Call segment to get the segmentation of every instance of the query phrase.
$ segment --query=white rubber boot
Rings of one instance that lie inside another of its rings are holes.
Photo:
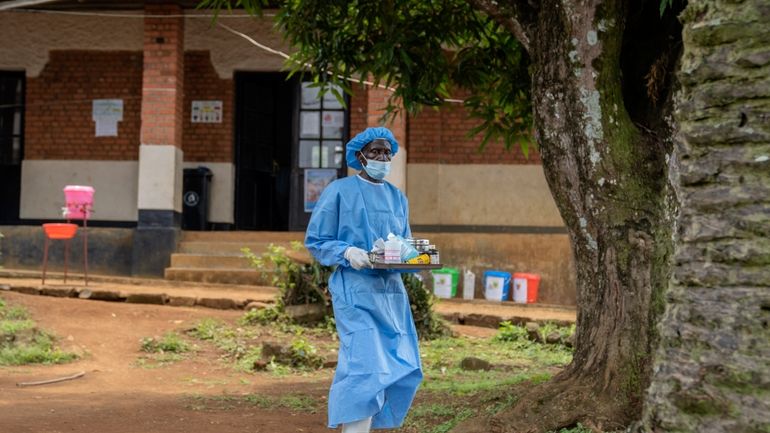
[[[342,433],[370,433],[372,418],[373,417],[369,417],[364,419],[350,423],[343,424],[342,429]]]

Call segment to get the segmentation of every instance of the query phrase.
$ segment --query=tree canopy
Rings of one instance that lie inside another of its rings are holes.
[[[353,85],[350,79],[369,78],[394,90],[389,111],[397,110],[397,103],[413,115],[425,106],[434,107],[442,105],[446,99],[461,99],[469,114],[480,121],[470,134],[482,134],[482,145],[500,139],[508,149],[517,142],[526,148],[532,125],[529,67],[529,59],[521,44],[511,32],[464,0],[404,0],[382,1],[364,0],[342,1],[312,0],[291,0],[271,5],[279,6],[277,22],[288,41],[296,49],[286,65],[295,73],[307,73],[326,90],[331,83],[351,92]],[[218,10],[240,6],[256,14],[269,4],[261,0],[204,0],[200,6]]]

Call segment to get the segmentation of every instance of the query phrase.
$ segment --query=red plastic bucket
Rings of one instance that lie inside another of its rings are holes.
[[[64,187],[65,200],[67,213],[68,214],[64,216],[68,219],[88,219],[93,209],[94,188],[89,186],[68,185]]]
[[[537,302],[539,283],[541,278],[539,274],[525,273],[514,273],[513,278],[514,282],[513,297],[514,302],[521,303],[533,303]]]

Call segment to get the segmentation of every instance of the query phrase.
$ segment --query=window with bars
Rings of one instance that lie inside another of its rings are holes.
[[[323,96],[319,98],[319,89],[308,82],[303,82],[301,88],[301,98],[299,110],[299,168],[341,168],[343,161],[343,141],[345,129],[345,109],[339,102],[331,91],[327,91]],[[343,90],[337,89],[341,94]]]
[[[23,138],[22,119],[24,107],[23,102],[24,91],[23,90],[23,73],[13,72],[0,72],[0,165],[20,165],[22,158],[22,140]]]

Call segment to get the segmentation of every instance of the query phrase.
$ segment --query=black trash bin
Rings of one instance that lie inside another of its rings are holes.
[[[183,204],[182,229],[187,230],[208,230],[208,217],[210,190],[210,184],[213,174],[209,168],[200,166],[202,167],[184,169],[183,190]]]

